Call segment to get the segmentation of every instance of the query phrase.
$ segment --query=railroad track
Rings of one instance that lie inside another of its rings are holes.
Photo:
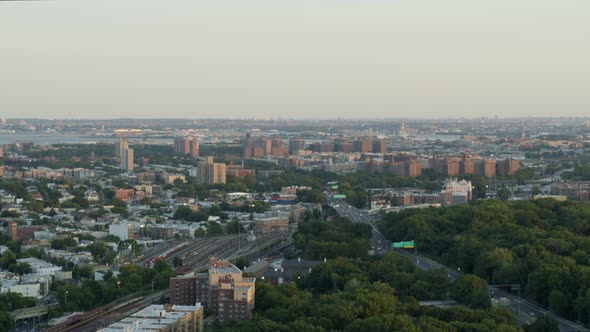
[[[145,296],[140,296],[114,302],[85,313],[73,316],[64,322],[45,330],[45,332],[94,332],[98,329],[119,320],[121,318],[132,314],[152,304],[156,301],[167,296],[169,290],[165,290]]]
[[[147,252],[136,264],[144,267],[149,266],[157,259],[165,259],[169,265],[173,263],[174,258],[178,257],[182,259],[184,266],[188,266],[198,270],[203,267],[207,266],[210,258],[215,257],[219,259],[233,259],[244,256],[249,256],[275,246],[279,241],[284,242],[290,238],[290,234],[286,233],[272,233],[270,234],[260,234],[255,242],[251,242],[247,241],[247,235],[243,233],[239,241],[237,235],[231,235],[212,238],[200,238],[189,241],[175,241],[163,244]]]

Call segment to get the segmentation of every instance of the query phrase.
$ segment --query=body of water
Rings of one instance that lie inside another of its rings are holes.
[[[38,145],[46,145],[70,143],[73,144],[90,144],[102,142],[114,142],[118,140],[118,137],[106,136],[94,136],[72,135],[46,134],[20,133],[10,133],[6,134],[0,134],[0,144],[13,144],[19,142],[33,142]],[[135,143],[143,142],[163,144],[172,144],[172,139],[149,138],[129,137],[126,139],[131,143],[137,142]]]
[[[436,134],[424,134],[426,135],[420,134],[415,134],[414,137],[419,138],[425,140],[429,140],[433,141],[438,140],[445,142],[460,140],[463,136],[464,135],[456,135],[448,134],[450,135]]]

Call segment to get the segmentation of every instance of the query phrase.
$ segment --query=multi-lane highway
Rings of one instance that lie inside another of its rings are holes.
[[[489,286],[493,291],[495,299],[504,304],[509,306],[511,310],[519,319],[523,323],[532,323],[537,317],[545,315],[550,317],[557,321],[560,331],[588,331],[590,330],[580,325],[560,317],[551,312],[537,306],[517,296],[499,289],[493,286]]]
[[[372,228],[372,235],[370,240],[371,248],[376,254],[383,254],[390,250],[390,246],[389,242],[385,239],[374,225],[373,221],[374,217],[368,215],[349,205],[342,200],[334,200],[329,203],[341,216],[350,220],[354,222],[369,224]]]
[[[580,325],[560,317],[519,297],[491,286],[490,287],[499,303],[507,305],[521,323],[531,323],[538,317],[545,315],[551,317],[557,321],[560,331],[590,331],[590,330]],[[390,250],[390,244],[380,232],[374,224],[378,216],[370,216],[341,200],[331,200],[330,204],[341,216],[346,218],[355,222],[360,222],[369,224],[373,230],[371,241],[371,245],[377,254],[382,254]],[[455,269],[441,264],[428,258],[411,253],[407,251],[398,251],[398,253],[408,257],[418,267],[423,270],[442,269],[446,270],[450,279],[453,280],[457,279],[462,273],[459,269]]]

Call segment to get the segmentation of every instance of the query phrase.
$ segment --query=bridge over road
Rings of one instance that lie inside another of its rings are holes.
[[[42,317],[48,314],[48,310],[50,306],[46,305],[41,305],[33,307],[32,307],[15,310],[16,311],[11,312],[13,319],[17,322],[20,320],[32,318]]]

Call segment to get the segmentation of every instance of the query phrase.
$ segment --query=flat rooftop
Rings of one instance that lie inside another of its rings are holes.
[[[201,307],[199,302],[196,306],[177,305],[168,308],[172,311],[166,311],[164,305],[152,305],[132,315],[112,324],[105,328],[97,331],[102,332],[129,332],[152,331],[156,331],[162,328],[173,324],[180,319]]]

